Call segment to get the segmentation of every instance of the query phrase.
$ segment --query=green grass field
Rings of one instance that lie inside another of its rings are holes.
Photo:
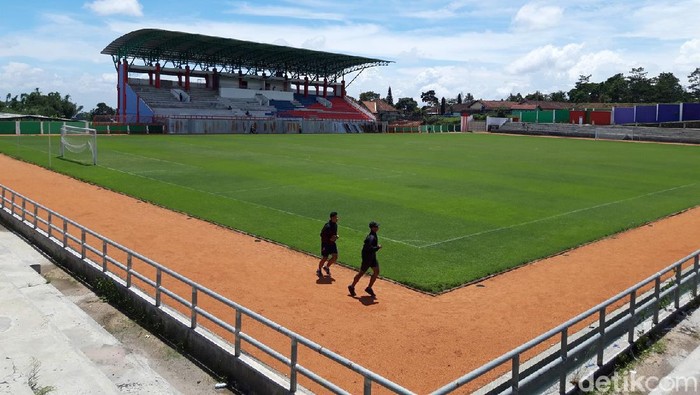
[[[472,134],[413,135],[226,135],[204,136],[99,136],[98,166],[87,166],[57,158],[58,138],[52,138],[50,155],[48,137],[0,137],[0,151],[107,188],[319,255],[319,232],[330,211],[339,211],[340,261],[355,268],[360,264],[359,253],[370,219],[381,222],[380,242],[385,247],[379,254],[383,276],[423,290],[438,292],[613,234],[700,204],[700,147],[690,146]]]

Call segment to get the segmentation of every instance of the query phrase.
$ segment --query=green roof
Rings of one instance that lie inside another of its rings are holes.
[[[157,61],[163,66],[170,61],[175,67],[189,65],[202,70],[215,67],[225,72],[237,72],[242,69],[246,72],[269,71],[273,73],[291,74],[293,76],[307,76],[335,80],[349,73],[371,67],[388,65],[391,61],[304,49],[245,41],[234,39],[155,29],[141,29],[126,34],[114,40],[100,53],[112,56],[116,66],[121,59],[126,59],[130,64],[138,60],[142,61],[144,65],[154,65]]]

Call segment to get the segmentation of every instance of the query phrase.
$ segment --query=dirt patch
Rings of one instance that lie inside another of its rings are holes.
[[[700,207],[586,246],[435,297],[416,292],[391,282],[380,281],[374,286],[379,298],[349,297],[347,287],[356,271],[334,266],[332,278],[318,280],[315,274],[318,259],[265,241],[259,242],[249,236],[158,207],[21,162],[0,155],[1,183],[109,238],[116,241],[249,308],[343,356],[418,393],[432,391],[624,290],[697,249],[700,224]],[[362,378],[308,352],[300,352],[301,364],[353,393],[362,392]],[[261,340],[288,350],[288,342],[261,333]],[[230,311],[213,311],[221,316],[231,316]],[[357,290],[364,289],[367,279],[362,279]],[[188,296],[188,289],[181,289],[182,295]]]

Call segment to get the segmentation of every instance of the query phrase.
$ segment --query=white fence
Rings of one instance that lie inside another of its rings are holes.
[[[249,354],[242,341],[286,366],[284,391],[297,392],[299,374],[336,394],[350,394],[346,390],[313,372],[299,360],[299,346],[305,347],[317,355],[362,377],[364,395],[370,395],[377,384],[396,394],[412,394],[409,390],[303,337],[187,278],[1,185],[0,218],[12,222],[13,227],[24,226],[59,248],[79,258],[82,264],[100,271],[120,285],[160,310],[168,309],[169,314],[180,314],[180,322],[192,330],[205,331],[212,337],[211,327],[203,327],[200,321],[212,322],[214,330],[233,335],[232,344],[218,336],[220,342],[231,347],[234,358]],[[576,391],[576,386],[610,368],[620,355],[629,351],[639,339],[660,330],[665,323],[697,300],[700,275],[700,249],[608,300],[435,391],[434,395],[450,394],[475,381],[489,377],[490,383],[476,390],[481,393],[537,393],[551,389],[563,394]],[[243,331],[244,319],[282,335],[289,342],[282,352]],[[231,311],[223,317],[214,315],[202,302],[205,297]],[[179,286],[191,290],[187,298],[172,290]],[[509,372],[495,380],[504,370]],[[226,317],[236,317],[231,323]],[[625,345],[619,347],[620,338]]]

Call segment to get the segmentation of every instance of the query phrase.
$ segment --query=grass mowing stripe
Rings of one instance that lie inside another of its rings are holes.
[[[417,247],[420,248],[427,248],[460,240],[485,234],[497,232],[518,227],[546,221],[561,217],[599,208],[634,200],[667,192],[697,185],[697,183],[693,183],[666,189],[628,198],[579,209],[547,217],[512,225],[483,231],[453,238]]]

